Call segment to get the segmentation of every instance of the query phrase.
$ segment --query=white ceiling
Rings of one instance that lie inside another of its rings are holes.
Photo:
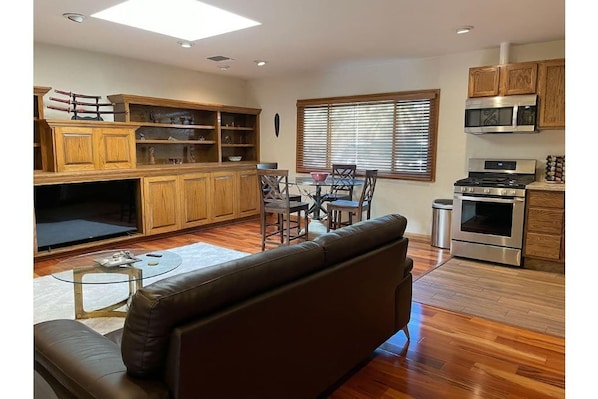
[[[345,64],[376,62],[392,59],[428,57],[500,47],[500,43],[521,44],[565,39],[565,0],[204,0],[204,2],[261,22],[259,26],[196,41],[191,49],[183,49],[177,45],[177,39],[152,33],[89,17],[80,25],[63,18],[62,13],[71,12],[89,15],[125,0],[34,0],[34,41],[117,55],[200,71],[250,79],[285,75],[331,68]],[[463,25],[471,25],[475,27],[471,33],[457,36],[454,29]],[[218,63],[206,58],[221,55],[235,60]],[[268,65],[258,68],[253,61],[259,59],[268,60]],[[230,70],[222,71],[217,67],[222,63],[230,64]]]

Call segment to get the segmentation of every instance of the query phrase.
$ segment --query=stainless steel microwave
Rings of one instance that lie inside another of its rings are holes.
[[[537,118],[538,112],[537,95],[521,95],[489,97],[471,98],[466,100],[465,111],[465,133],[477,134],[496,133],[532,133],[537,132]]]

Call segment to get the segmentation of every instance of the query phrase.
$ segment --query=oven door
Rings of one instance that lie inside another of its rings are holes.
[[[524,204],[526,199],[518,197],[495,197],[455,194],[454,199],[451,231],[453,240],[521,249],[523,240]]]

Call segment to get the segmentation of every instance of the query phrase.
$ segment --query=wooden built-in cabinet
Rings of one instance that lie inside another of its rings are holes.
[[[260,109],[209,104],[123,94],[115,94],[107,97],[114,105],[114,110],[122,113],[115,114],[115,120],[139,125],[135,138],[138,165],[149,165],[228,162],[230,156],[240,156],[242,161],[256,162],[259,155],[259,119]]]
[[[524,253],[524,266],[532,268],[553,268],[549,271],[564,271],[565,253],[565,193],[561,191],[537,190],[529,189],[527,195]]]
[[[45,161],[44,170],[50,172],[86,171],[93,170],[126,169],[135,167],[135,148],[134,137],[136,126],[120,123],[76,120],[42,120],[41,145]]]
[[[259,121],[260,109],[200,103],[121,94],[107,96],[114,105],[114,122],[87,120],[47,120],[43,118],[43,96],[51,88],[34,86],[34,186],[54,185],[68,193],[75,183],[95,183],[105,181],[136,180],[136,194],[124,193],[123,217],[134,214],[136,231],[130,235],[133,239],[259,215],[260,198],[255,164],[259,159]],[[72,246],[71,250],[91,247],[128,239],[129,234],[107,239],[99,239]],[[70,252],[67,244],[50,248],[52,252]],[[46,246],[40,250],[34,242],[34,256],[43,256]],[[233,156],[241,157],[241,161],[230,161]],[[34,238],[39,236],[34,227]]]
[[[259,205],[257,173],[254,168],[245,170],[231,170],[202,173],[186,173],[179,175],[172,175],[143,178],[144,193],[143,193],[145,229],[146,234],[157,234],[245,217],[259,214]]]
[[[540,130],[565,128],[565,59],[560,59],[531,62],[507,64],[495,66],[473,67],[469,69],[468,97],[484,97],[534,94],[538,94],[538,120],[537,125]]]
[[[42,149],[41,137],[42,135],[42,121],[44,118],[44,107],[43,96],[51,90],[51,87],[47,87],[35,86],[33,93],[33,150],[34,154],[33,157],[34,163],[33,170],[44,170],[46,162],[45,154]]]

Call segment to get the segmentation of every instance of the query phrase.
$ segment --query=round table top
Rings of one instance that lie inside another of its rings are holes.
[[[143,249],[113,249],[89,253],[69,258],[60,262],[53,267],[52,276],[59,280],[72,283],[93,284],[110,284],[134,281],[154,277],[176,269],[183,261],[178,254],[166,250],[150,251]],[[79,278],[75,279],[76,274]]]
[[[300,185],[321,186],[330,186],[334,184],[338,185],[340,181],[344,185],[351,185],[358,186],[364,184],[364,180],[358,179],[352,179],[338,178],[334,180],[332,176],[328,176],[326,180],[315,182],[311,176],[298,176],[294,178],[294,184]]]

